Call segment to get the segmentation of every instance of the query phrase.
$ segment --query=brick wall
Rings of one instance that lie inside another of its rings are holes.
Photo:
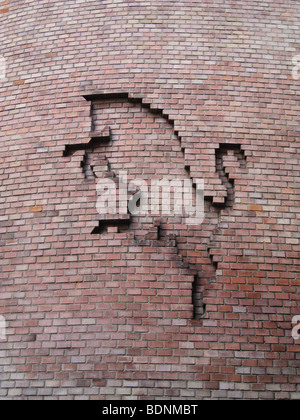
[[[300,315],[299,300],[299,79],[292,59],[300,54],[299,37],[300,6],[294,1],[149,1],[24,0],[2,2],[0,6],[1,41],[0,53],[6,61],[6,76],[0,79],[1,132],[0,151],[0,314],[6,325],[5,334],[0,340],[0,398],[68,398],[115,399],[128,398],[173,399],[234,398],[239,399],[296,398],[300,396],[300,340],[292,339],[293,317]],[[96,182],[104,178],[120,182],[119,171],[127,171],[129,179],[142,178],[149,182],[155,178],[205,179],[205,219],[201,225],[188,226],[182,217],[135,216],[125,215],[117,220],[98,217]]]

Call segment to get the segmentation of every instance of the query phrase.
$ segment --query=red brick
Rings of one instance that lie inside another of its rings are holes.
[[[116,399],[216,399],[220,398],[253,399],[296,398],[299,381],[299,343],[292,339],[292,317],[299,314],[299,101],[297,95],[300,81],[292,79],[293,55],[299,55],[297,48],[300,10],[295,1],[177,2],[89,1],[83,6],[74,0],[66,2],[12,2],[0,1],[1,27],[5,46],[6,78],[0,80],[1,110],[0,175],[0,315],[5,317],[8,327],[6,341],[1,342],[5,381],[1,382],[1,398]],[[129,216],[100,218],[96,209],[96,183],[99,178],[112,179],[120,187],[118,172],[127,170],[131,178],[145,178],[149,184],[154,177],[204,178],[205,184],[205,219],[200,226],[187,226],[182,217],[134,217],[129,225]],[[89,100],[98,91],[98,100]]]

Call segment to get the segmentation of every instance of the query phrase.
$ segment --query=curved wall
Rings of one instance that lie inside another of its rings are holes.
[[[291,322],[299,314],[299,82],[298,71],[300,6],[294,1],[155,1],[12,0],[2,2],[0,8],[0,54],[6,65],[0,77],[0,256],[0,319],[3,325],[0,343],[0,398],[175,398],[191,399],[214,398],[299,398],[300,342]],[[181,218],[124,216],[116,220],[102,220],[97,213],[96,178],[108,178],[119,183],[119,171],[127,171],[130,178],[196,178],[205,180],[205,219],[200,226],[187,226]]]

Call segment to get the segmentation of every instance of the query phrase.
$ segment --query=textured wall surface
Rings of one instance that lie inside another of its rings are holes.
[[[300,3],[292,0],[183,1],[99,0],[8,0],[0,2],[0,53],[6,62],[6,77],[0,79],[0,314],[7,328],[0,338],[0,398],[84,398],[99,399],[144,398],[191,399],[214,398],[300,398],[300,340],[292,339],[293,317],[299,315],[299,206],[300,202],[299,163],[299,98],[300,80],[295,73],[293,58],[300,54],[299,35]],[[119,171],[127,171],[129,179],[194,178],[205,179],[205,219],[200,226],[188,226],[181,217],[151,217],[135,216],[121,220],[98,220],[96,179],[107,178],[120,182]]]

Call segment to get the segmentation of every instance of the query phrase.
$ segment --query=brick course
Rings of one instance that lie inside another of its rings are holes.
[[[163,1],[31,1],[3,1],[0,5],[1,42],[0,53],[6,60],[6,79],[0,79],[1,123],[0,162],[0,313],[7,322],[6,339],[0,341],[0,399],[144,399],[202,399],[206,398],[261,399],[296,399],[300,391],[300,341],[292,339],[292,317],[299,314],[299,211],[300,197],[299,168],[299,81],[293,78],[293,57],[300,55],[299,38],[300,6],[294,1]],[[130,179],[141,177],[149,181],[155,177],[203,178],[205,183],[205,219],[201,226],[187,226],[180,217],[132,217],[130,221],[102,223],[96,209],[96,177],[117,178],[121,170],[128,171]]]

